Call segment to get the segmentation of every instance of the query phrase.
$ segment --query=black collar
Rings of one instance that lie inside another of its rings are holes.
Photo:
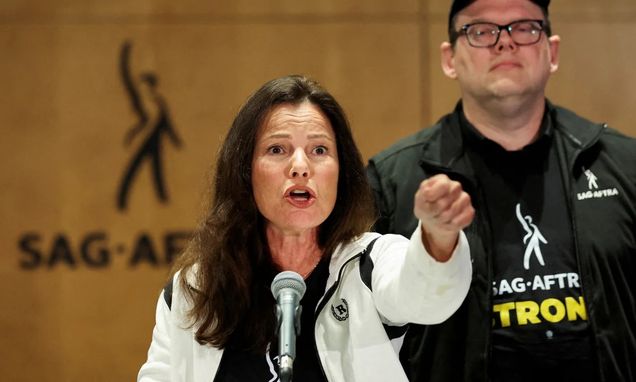
[[[437,172],[444,171],[451,171],[471,177],[472,173],[469,162],[463,159],[465,155],[464,138],[460,123],[462,105],[460,99],[453,112],[442,117],[426,137],[422,147],[420,164],[424,167],[428,167]],[[542,130],[542,134],[561,136],[565,155],[568,164],[571,169],[580,153],[595,144],[606,125],[593,123],[564,108],[553,105],[550,101],[546,99],[546,112],[543,118],[551,122]]]
[[[487,153],[507,151],[497,143],[485,137],[466,119],[461,102],[459,102],[455,110],[459,118],[459,127],[466,146],[479,152],[485,152]],[[534,147],[541,146],[546,142],[551,140],[553,133],[552,120],[547,103],[539,131],[539,135],[535,140],[518,151],[526,151],[533,150]]]

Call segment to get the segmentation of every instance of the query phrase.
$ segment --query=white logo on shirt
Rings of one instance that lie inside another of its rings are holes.
[[[267,346],[265,358],[268,365],[269,371],[271,375],[271,379],[268,380],[268,382],[276,382],[280,381],[279,378],[278,374],[272,361],[270,354],[270,345],[272,344],[268,344]],[[277,356],[273,358],[274,361],[278,361],[279,356]]]
[[[598,188],[597,181],[596,183],[597,178],[592,172],[592,171],[588,169],[584,169],[584,173],[588,181],[588,188],[591,189],[598,189]]]
[[[597,182],[598,178],[590,169],[586,169],[583,167],[583,172],[587,178],[588,184],[588,191],[582,192],[577,193],[577,198],[579,201],[587,199],[597,199],[615,196],[619,194],[618,190],[615,188],[600,189]]]
[[[529,270],[530,257],[534,253],[540,265],[545,266],[545,263],[541,252],[540,245],[541,242],[547,245],[547,241],[543,236],[536,225],[532,223],[534,221],[530,215],[523,216],[520,209],[520,206],[519,202],[516,206],[516,215],[526,234],[523,238],[523,242],[526,246],[523,263],[525,269]]]

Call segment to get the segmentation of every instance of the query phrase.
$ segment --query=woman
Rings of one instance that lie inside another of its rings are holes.
[[[302,76],[287,76],[268,82],[249,98],[236,117],[222,147],[215,175],[213,204],[189,247],[175,266],[176,274],[159,297],[155,326],[147,360],[139,372],[138,381],[275,381],[277,377],[276,305],[269,287],[277,272],[294,271],[303,277],[308,288],[302,300],[301,328],[294,365],[294,381],[397,381],[406,379],[390,340],[396,328],[410,322],[433,324],[445,320],[461,305],[470,284],[471,270],[468,248],[461,229],[470,223],[474,214],[469,197],[456,182],[440,176],[425,181],[416,195],[415,215],[423,221],[411,238],[365,232],[373,221],[373,204],[360,155],[343,111],[333,97],[315,82]],[[375,238],[371,251],[363,252]]]

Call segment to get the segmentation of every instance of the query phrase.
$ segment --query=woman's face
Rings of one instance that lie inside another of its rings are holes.
[[[337,195],[339,165],[335,135],[329,121],[319,108],[307,101],[297,105],[289,104],[281,104],[274,107],[266,116],[257,133],[255,149],[252,160],[252,183],[255,200],[260,213],[265,217],[269,229],[274,229],[286,234],[296,234],[316,228],[327,219],[334,207]]]

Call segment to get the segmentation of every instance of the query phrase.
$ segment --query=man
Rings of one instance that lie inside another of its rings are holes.
[[[459,182],[471,197],[477,215],[466,231],[470,245],[474,271],[471,289],[461,308],[448,320],[440,325],[410,327],[400,356],[411,381],[636,381],[636,141],[602,124],[594,124],[565,109],[553,105],[544,97],[547,80],[558,68],[560,38],[550,32],[547,1],[515,0],[454,1],[449,15],[449,41],[441,44],[441,63],[445,75],[457,81],[463,96],[454,111],[432,126],[402,140],[369,160],[368,173],[379,210],[378,231],[408,234],[418,223],[413,217],[413,191],[427,185],[421,182],[441,173]]]

